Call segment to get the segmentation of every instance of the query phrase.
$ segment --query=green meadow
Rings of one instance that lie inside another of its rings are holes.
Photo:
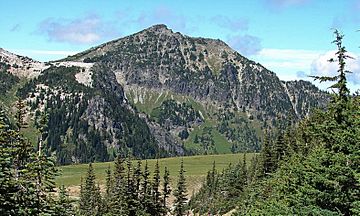
[[[216,165],[216,169],[220,171],[231,164],[236,164],[239,160],[243,160],[244,154],[223,154],[219,155],[205,155],[181,157],[165,158],[159,159],[159,164],[162,176],[166,166],[169,170],[172,184],[176,183],[181,160],[183,159],[186,172],[187,183],[189,191],[197,185],[201,184],[208,170],[212,168],[214,160]],[[81,178],[85,178],[88,167],[88,164],[79,164],[77,165],[59,166],[61,173],[56,179],[57,186],[63,185],[68,186],[80,186]],[[94,168],[97,180],[100,184],[104,184],[106,175],[105,171],[109,168],[113,169],[115,163],[111,162],[104,162],[100,163],[93,163]],[[147,160],[150,172],[152,173],[155,167],[156,159]],[[248,162],[254,154],[249,152],[246,156]],[[141,164],[144,168],[145,161],[144,159]],[[138,162],[137,161],[133,161],[134,165]]]

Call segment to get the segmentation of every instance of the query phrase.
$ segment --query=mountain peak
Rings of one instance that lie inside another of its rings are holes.
[[[164,24],[156,24],[144,30],[156,30],[154,31],[163,30],[171,30]]]
[[[145,33],[145,34],[151,32],[157,34],[155,35],[161,34],[165,34],[163,33],[171,35],[175,33],[174,32],[164,24],[157,24],[152,26],[151,26],[139,32],[134,34],[135,35]]]

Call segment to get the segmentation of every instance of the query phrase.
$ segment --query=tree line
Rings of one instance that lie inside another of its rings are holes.
[[[163,178],[161,182],[159,163],[156,162],[153,174],[150,173],[147,161],[145,161],[144,169],[142,169],[142,162],[138,161],[136,166],[133,165],[129,157],[125,160],[118,155],[115,161],[113,170],[107,168],[106,175],[106,180],[104,193],[101,193],[100,187],[96,182],[93,165],[89,164],[88,171],[85,180],[80,186],[80,197],[78,211],[79,215],[114,215],[147,216],[165,215],[170,211],[175,215],[183,215],[185,211],[185,205],[187,200],[186,195],[186,182],[185,180],[183,162],[181,161],[178,181],[177,186],[173,192],[170,186],[170,175],[169,170],[165,166]],[[170,210],[169,202],[169,198],[172,193],[175,197],[174,208]]]

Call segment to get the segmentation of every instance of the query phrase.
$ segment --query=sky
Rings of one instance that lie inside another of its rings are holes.
[[[328,59],[332,58],[336,50],[336,45],[331,43],[334,39],[333,31],[338,28],[344,35],[344,45],[352,58],[347,61],[347,69],[353,72],[348,76],[349,86],[353,92],[360,88],[360,25],[360,0],[206,0],[131,0],[35,0],[31,1],[19,0],[0,0],[1,13],[0,18],[0,47],[20,55],[25,55],[40,61],[45,61],[59,59],[79,52],[108,41],[129,35],[156,24],[164,24],[173,30],[190,36],[211,38],[223,40],[240,53],[250,59],[258,62],[275,73],[283,80],[295,80],[302,79],[311,81],[310,75],[336,75],[337,63],[329,63]],[[314,83],[323,89],[330,85]]]

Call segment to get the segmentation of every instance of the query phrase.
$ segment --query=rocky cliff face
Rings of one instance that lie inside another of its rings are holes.
[[[326,95],[308,82],[288,82],[284,84],[276,75],[259,64],[244,57],[219,40],[199,38],[193,38],[173,32],[164,25],[156,25],[139,33],[111,42],[84,52],[70,58],[78,61],[95,62],[108,66],[115,74],[119,83],[127,90],[142,87],[156,91],[170,91],[177,94],[187,95],[201,102],[210,101],[218,104],[231,103],[234,107],[258,118],[265,121],[293,116],[298,119],[302,118],[308,114],[311,107],[318,107],[325,103]]]
[[[18,90],[18,96],[27,101],[32,114],[32,119],[36,122],[40,111],[50,112],[48,144],[57,155],[59,163],[65,163],[110,160],[118,153],[125,155],[129,153],[139,158],[155,157],[156,155],[167,156],[191,153],[220,153],[259,150],[262,136],[262,129],[270,127],[279,127],[289,119],[298,120],[309,114],[312,108],[323,106],[327,101],[328,95],[306,81],[283,82],[271,71],[241,55],[219,40],[189,37],[172,31],[164,25],[156,25],[135,34],[103,44],[57,62],[41,63],[0,50],[2,54],[0,59],[6,70],[18,76],[32,78]],[[13,68],[20,65],[21,70],[17,71]]]

